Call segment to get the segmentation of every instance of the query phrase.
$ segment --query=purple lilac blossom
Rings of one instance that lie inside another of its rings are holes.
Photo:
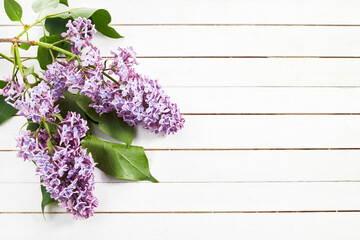
[[[12,81],[11,77],[7,76],[9,77],[5,77],[5,82],[7,82],[7,83],[3,89],[0,89],[0,95],[4,96],[7,98],[5,99],[7,103],[11,104],[19,97],[20,97],[25,89],[25,85],[24,84],[20,84],[18,81],[14,80]]]
[[[92,25],[91,20],[84,18],[80,17],[72,21],[70,19],[66,25],[67,29],[68,28],[67,32],[62,33],[61,36],[69,39],[73,47],[71,48],[72,52],[76,54],[80,54],[82,53],[82,49],[88,46],[92,46],[91,41],[93,37],[93,36],[96,32],[94,25]]]
[[[85,84],[80,93],[91,97],[94,102],[91,106],[100,114],[112,111],[116,111],[118,116],[130,125],[136,125],[142,122],[144,123],[144,128],[157,133],[169,134],[174,133],[183,128],[184,120],[177,105],[171,102],[169,97],[160,86],[157,80],[153,80],[143,75],[137,74],[133,66],[137,64],[135,52],[130,48],[123,49],[118,47],[118,53],[112,52],[114,56],[114,60],[110,65],[113,70],[108,73],[118,75],[120,86],[109,80],[105,80],[101,74],[93,74],[89,80]]]
[[[75,218],[82,217],[87,218],[93,215],[94,211],[98,204],[98,199],[93,195],[94,187],[94,168],[95,164],[91,155],[86,153],[86,150],[81,147],[80,139],[85,137],[88,129],[86,121],[80,118],[80,115],[69,111],[67,116],[63,121],[59,123],[58,132],[53,138],[56,144],[51,154],[46,144],[49,139],[48,133],[43,129],[39,130],[36,134],[29,131],[21,131],[17,139],[17,145],[20,149],[18,156],[29,161],[34,161],[37,167],[36,172],[41,178],[42,184],[54,199],[58,201],[60,206],[64,208],[69,212],[72,212]]]
[[[72,22],[68,22],[67,26],[69,30],[61,35],[70,39],[73,53],[80,54],[82,61],[82,66],[97,66],[94,68],[88,67],[84,73],[85,81],[80,83],[77,88],[80,89],[80,93],[92,98],[94,102],[91,106],[100,114],[116,111],[117,115],[130,125],[137,125],[144,122],[144,128],[157,133],[169,134],[176,132],[183,127],[185,121],[176,104],[171,102],[169,97],[163,90],[157,81],[136,73],[134,66],[137,65],[136,54],[131,47],[125,48],[118,48],[116,52],[111,52],[115,58],[110,64],[110,69],[107,74],[114,75],[118,78],[118,84],[111,81],[104,76],[104,65],[99,50],[93,46],[90,42],[95,32],[95,30],[90,20],[79,18]]]
[[[15,101],[14,107],[19,110],[19,113],[29,119],[35,122],[40,122],[43,116],[47,121],[54,121],[56,117],[51,114],[56,114],[61,113],[57,105],[55,105],[54,93],[53,89],[51,89],[49,85],[44,82],[41,82],[37,85],[32,88],[28,89],[28,94],[26,93],[20,98]]]

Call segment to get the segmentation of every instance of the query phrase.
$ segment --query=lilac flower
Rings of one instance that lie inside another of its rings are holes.
[[[84,79],[74,81],[70,86],[80,90],[80,94],[84,94],[92,98],[94,103],[89,106],[94,108],[97,113],[101,114],[116,111],[117,115],[130,125],[137,125],[142,122],[145,128],[158,133],[168,134],[177,132],[179,129],[183,128],[184,120],[176,104],[172,103],[169,96],[165,94],[158,82],[136,73],[134,66],[137,65],[136,54],[131,47],[125,48],[118,48],[116,52],[111,52],[115,58],[110,64],[108,74],[118,76],[118,84],[109,80],[104,74],[104,64],[98,49],[91,43],[95,30],[90,20],[79,18],[73,21],[69,21],[67,25],[68,31],[61,36],[68,38],[73,46],[72,52],[80,55],[82,69],[77,72]],[[75,72],[75,69],[70,70]]]
[[[172,103],[169,96],[165,94],[158,82],[147,77],[137,74],[132,66],[137,65],[135,52],[130,48],[124,49],[118,48],[118,53],[113,52],[114,56],[114,61],[110,64],[111,70],[109,73],[118,75],[120,85],[105,79],[100,70],[95,70],[90,72],[90,77],[86,80],[83,88],[80,93],[91,97],[94,102],[91,106],[100,114],[109,112],[116,111],[117,115],[130,125],[137,125],[142,122],[144,123],[144,128],[152,131],[158,133],[168,134],[177,132],[179,129],[183,128],[184,120],[176,104]]]
[[[20,97],[25,89],[25,85],[23,84],[21,84],[17,81],[15,80],[11,81],[13,80],[9,77],[5,77],[5,82],[7,82],[6,86],[2,89],[0,89],[0,95],[4,96],[7,98],[5,99],[7,103],[11,104],[19,97]]]
[[[80,139],[85,137],[88,129],[86,121],[80,118],[80,115],[70,111],[67,116],[63,121],[59,123],[58,133],[50,140],[55,147],[51,154],[46,143],[50,138],[46,130],[42,129],[38,130],[36,134],[29,131],[22,131],[17,138],[18,146],[20,150],[18,155],[25,160],[34,161],[37,166],[36,173],[41,177],[42,185],[46,187],[46,191],[50,193],[51,197],[58,201],[60,206],[64,208],[69,212],[72,212],[75,218],[82,217],[87,218],[93,215],[94,211],[98,204],[98,201],[93,193],[94,189],[94,168],[95,164],[91,155],[86,153],[86,150],[81,147]]]
[[[79,17],[73,21],[69,20],[66,26],[68,28],[67,32],[61,34],[62,37],[70,38],[69,39],[73,47],[71,49],[73,53],[77,54],[81,54],[82,49],[88,46],[92,46],[91,41],[93,37],[93,36],[96,32],[94,25],[91,24],[91,20],[84,18]]]
[[[71,50],[72,53],[80,55],[81,62],[82,66],[87,66],[91,65],[103,68],[103,64],[100,52],[98,48],[91,43],[93,36],[96,32],[94,25],[92,25],[91,20],[84,18],[79,17],[73,21],[69,20],[69,21],[66,25],[68,28],[67,32],[62,33],[61,36],[69,39],[72,46]]]
[[[53,89],[51,89],[49,85],[44,82],[41,82],[37,85],[32,88],[28,89],[28,92],[23,95],[16,100],[13,104],[10,103],[13,107],[19,110],[19,114],[24,116],[29,119],[35,122],[40,122],[43,117],[49,121],[54,121],[55,117],[52,114],[58,114],[60,111],[57,105],[54,104],[57,99],[56,95]]]

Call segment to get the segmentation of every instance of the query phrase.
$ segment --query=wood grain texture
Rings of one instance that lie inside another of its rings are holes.
[[[146,151],[150,164],[150,169],[153,175],[162,183],[188,183],[195,182],[199,183],[234,182],[312,182],[310,181],[329,182],[335,181],[337,182],[360,181],[360,171],[359,150],[334,150],[330,151],[318,150],[312,150],[308,151],[300,150],[292,150],[282,151],[267,150],[263,151]],[[0,183],[39,183],[39,177],[35,175],[35,166],[29,162],[25,162],[21,159],[16,157],[16,152],[0,152]],[[106,175],[100,170],[96,168],[95,177],[97,183],[127,182]]]
[[[136,130],[136,135],[133,144],[143,146],[147,149],[204,149],[263,148],[360,148],[360,137],[357,133],[360,129],[360,115],[325,115],[315,116],[293,115],[272,115],[218,116],[214,115],[206,116],[196,116],[186,116],[185,128],[177,134],[168,136],[157,135],[139,127]],[[0,150],[12,150],[16,149],[16,143],[14,137],[17,134],[15,129],[19,129],[26,121],[21,117],[15,117],[0,126],[0,131],[7,137],[2,140]],[[108,140],[113,140],[99,131],[95,132],[99,137]],[[209,129],[217,129],[214,131],[209,131]]]
[[[345,87],[360,86],[359,76],[360,74],[360,59],[356,58],[248,58],[139,58],[137,67],[138,71],[159,80],[162,86],[169,87],[269,87],[273,86],[280,87]],[[0,59],[0,71],[4,75],[11,74],[11,63],[4,60]],[[33,62],[29,61],[26,66],[32,66]]]
[[[359,182],[336,182],[316,183],[309,183],[158,183],[97,183],[95,193],[100,203],[96,211],[103,212],[182,212],[203,211],[207,212],[218,211],[307,211],[347,210],[360,210],[360,201]],[[11,198],[0,198],[0,212],[41,212],[40,205],[41,200],[40,183],[0,183],[0,190],[5,197],[11,194]],[[47,210],[64,212],[66,210],[54,206]]]
[[[300,26],[296,27],[290,26],[190,26],[114,26],[118,31],[126,37],[122,39],[109,39],[99,35],[94,40],[94,44],[100,47],[104,56],[111,56],[110,51],[116,49],[116,46],[135,46],[134,50],[141,56],[146,57],[224,57],[243,57],[254,56],[258,57],[271,56],[297,56],[316,57],[320,56],[331,57],[349,57],[360,56],[360,35],[357,27],[338,27]],[[21,27],[15,26],[2,27],[5,30],[0,32],[0,37],[6,37],[17,34],[21,31]],[[42,33],[42,27],[36,27],[31,35],[31,39],[35,37],[36,40]],[[35,56],[35,48],[31,48],[27,51],[23,51],[22,56]],[[0,45],[0,52],[9,53],[8,44],[5,43]]]
[[[46,215],[46,222],[40,214],[16,214],[6,215],[0,214],[0,221],[2,225],[2,236],[8,239],[15,238],[20,240],[37,239],[47,239],[51,234],[51,239],[58,240],[75,236],[80,240],[87,239],[98,239],[109,238],[166,240],[171,239],[184,240],[182,239],[196,240],[204,238],[211,240],[241,238],[252,239],[290,239],[294,240],[311,239],[323,239],[336,240],[340,239],[357,240],[360,233],[358,222],[360,218],[360,213],[294,213],[290,214],[160,214],[110,214],[97,214],[92,218],[85,221],[72,221],[71,215]],[[22,226],[20,232],[18,226]]]
[[[175,0],[171,1],[161,0],[109,0],[99,3],[95,1],[78,0],[68,2],[72,8],[79,7],[104,8],[110,11],[115,24],[358,24],[360,20],[358,13],[360,9],[360,3],[355,0],[348,0],[344,1],[330,0],[313,1],[279,0],[273,1],[259,0],[255,1],[249,0],[238,1],[234,0],[221,1],[215,0],[199,0],[195,1],[187,0]],[[25,23],[34,19],[37,16],[30,11],[24,12]],[[25,9],[30,9],[32,1],[18,0]],[[4,13],[0,18],[0,23],[14,24],[9,21]],[[0,11],[3,12],[3,6],[1,5]]]

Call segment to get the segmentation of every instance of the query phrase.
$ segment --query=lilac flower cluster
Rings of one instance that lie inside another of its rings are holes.
[[[15,108],[19,110],[19,114],[24,116],[28,119],[32,119],[33,122],[40,122],[42,118],[44,118],[49,121],[54,121],[56,117],[52,114],[56,114],[60,113],[59,107],[55,105],[55,102],[58,98],[54,92],[49,85],[44,82],[40,82],[38,85],[28,89],[24,91],[26,85],[13,81],[9,81],[7,78],[8,83],[0,92],[0,94],[7,97],[6,102],[11,105]]]
[[[46,187],[47,192],[50,193],[51,197],[58,201],[60,206],[73,213],[75,218],[82,217],[87,218],[93,215],[94,209],[98,205],[98,201],[93,194],[94,186],[94,168],[95,164],[91,155],[86,153],[86,150],[81,147],[79,139],[84,138],[88,129],[86,121],[80,118],[80,115],[70,111],[67,116],[63,121],[59,123],[58,133],[50,139],[49,135],[43,128],[34,133],[27,131],[22,131],[17,139],[17,146],[21,149],[18,155],[25,160],[34,161],[37,167],[36,172],[41,177],[42,185]],[[47,145],[47,141],[52,141],[55,147],[50,151]]]
[[[22,131],[17,138],[17,144],[20,150],[18,155],[28,161],[33,161],[36,165],[36,172],[41,178],[42,184],[54,199],[58,201],[60,206],[73,213],[75,218],[92,216],[99,202],[94,195],[94,159],[81,146],[81,139],[85,137],[88,130],[87,122],[74,112],[69,112],[64,120],[59,116],[60,110],[56,102],[63,97],[63,91],[69,91],[74,90],[91,98],[94,102],[89,106],[94,108],[98,114],[114,112],[130,125],[143,124],[145,129],[158,133],[168,134],[176,132],[182,128],[185,121],[176,104],[171,102],[157,81],[136,73],[135,66],[137,65],[136,54],[131,47],[127,48],[118,48],[116,52],[111,52],[114,58],[106,68],[106,62],[101,57],[99,49],[91,43],[95,30],[90,20],[82,18],[67,22],[68,31],[62,34],[72,45],[71,51],[79,57],[71,60],[56,61],[47,66],[47,70],[42,74],[41,79],[32,86],[19,83],[16,77],[12,79],[6,79],[7,85],[0,90],[0,94],[7,97],[6,101],[18,110],[21,115],[40,125],[36,131]],[[57,130],[50,131],[48,125],[55,125]]]
[[[94,68],[89,67],[84,71],[85,81],[76,81],[80,90],[80,94],[84,94],[93,99],[94,103],[90,105],[100,114],[116,111],[118,117],[122,117],[124,121],[131,125],[137,125],[144,122],[144,128],[157,133],[169,134],[174,133],[183,128],[184,120],[177,105],[171,102],[169,97],[163,90],[157,81],[136,73],[134,67],[137,63],[136,58],[136,54],[131,47],[127,48],[118,48],[118,52],[112,52],[114,59],[111,63],[108,75],[105,72],[104,65],[99,50],[92,45],[90,41],[95,30],[89,20],[79,18],[67,24],[69,30],[61,36],[70,38],[73,53],[81,54],[82,66],[97,66]],[[110,80],[109,75],[115,75],[119,80],[116,82]],[[89,51],[80,51],[85,49]]]
[[[16,101],[16,99],[20,97],[25,89],[25,85],[24,84],[20,84],[18,81],[14,80],[13,80],[9,77],[5,77],[5,80],[6,84],[4,88],[0,89],[0,95],[7,97],[6,99],[7,103],[12,104]]]
[[[91,20],[84,18],[79,17],[73,21],[69,20],[65,27],[69,27],[68,28],[67,32],[62,33],[61,36],[68,38],[72,46],[71,50],[72,53],[80,55],[81,62],[82,66],[87,66],[92,65],[98,67],[103,68],[103,64],[99,49],[91,43],[92,38],[96,32],[94,25],[92,25]]]
[[[76,54],[80,54],[82,53],[82,49],[88,46],[92,46],[91,41],[93,37],[96,32],[94,25],[91,24],[91,20],[84,18],[79,17],[73,21],[69,20],[66,26],[68,28],[67,32],[62,33],[61,36],[69,39],[73,47],[72,47],[71,51]]]

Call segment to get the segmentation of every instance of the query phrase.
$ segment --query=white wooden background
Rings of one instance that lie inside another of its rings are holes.
[[[96,171],[96,191],[100,204],[94,217],[88,220],[74,221],[71,216],[55,206],[49,208],[44,222],[40,209],[39,184],[32,165],[16,158],[14,134],[24,121],[21,117],[15,117],[0,127],[0,239],[187,239],[344,239],[359,239],[360,231],[360,1],[354,0],[163,0],[110,0],[106,1],[68,0],[73,7],[83,6],[109,9],[112,14],[114,27],[127,38],[113,41],[100,36],[96,39],[105,56],[109,56],[109,50],[116,47],[132,45],[139,55],[139,70],[159,80],[186,115],[185,129],[174,136],[161,137],[138,128],[135,143],[144,146],[150,160],[151,171],[160,183],[118,181]],[[0,13],[0,37],[13,37],[21,28],[8,20],[1,5]],[[34,17],[30,9],[31,1],[20,0],[21,5],[26,6],[25,22],[30,24]],[[10,72],[9,65],[0,59],[0,75]],[[39,38],[42,29],[38,26],[31,38]],[[34,50],[22,55],[34,56]],[[0,52],[9,46],[2,44]]]

